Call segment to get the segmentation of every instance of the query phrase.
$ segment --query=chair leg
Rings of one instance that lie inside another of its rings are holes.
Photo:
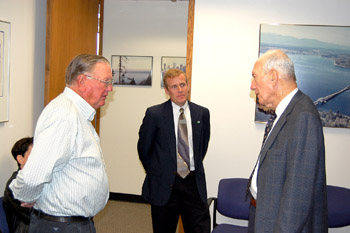
[[[214,199],[213,215],[213,228],[214,228],[218,225],[216,221],[216,214],[217,210],[216,212],[217,208],[217,198]]]

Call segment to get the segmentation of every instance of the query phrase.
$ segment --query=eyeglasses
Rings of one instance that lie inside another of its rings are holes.
[[[104,84],[106,88],[107,87],[110,85],[113,85],[114,81],[114,79],[103,80],[101,79],[95,78],[89,75],[85,74],[84,75],[89,79],[93,79],[98,81]]]

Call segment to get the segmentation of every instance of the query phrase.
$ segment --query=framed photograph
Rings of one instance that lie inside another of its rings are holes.
[[[259,56],[263,54],[268,50],[277,49],[283,50],[292,60],[295,66],[295,71],[298,87],[302,91],[312,99],[320,114],[323,126],[328,127],[350,128],[350,26],[332,26],[310,25],[276,25],[260,24],[260,35]],[[260,122],[265,122],[270,116],[256,107],[255,116],[255,121]]]
[[[179,69],[186,73],[186,57],[178,57],[162,56],[161,59],[161,87],[164,87],[163,78],[166,71],[170,69],[175,69],[173,68]]]
[[[152,76],[153,56],[132,56],[116,55],[112,55],[111,62],[113,78],[115,81],[113,85],[146,86],[152,86]]]
[[[0,19],[0,122],[5,122],[9,120],[8,111],[9,113],[9,68],[10,46],[10,24],[9,22],[1,21]]]

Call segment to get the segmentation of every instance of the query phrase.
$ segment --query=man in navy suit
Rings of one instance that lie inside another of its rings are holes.
[[[261,149],[257,164],[252,174],[251,184],[249,188],[252,197],[250,210],[249,233],[269,232],[280,233],[298,232],[303,233],[319,233],[328,232],[327,215],[327,205],[324,138],[322,126],[319,114],[311,99],[300,91],[297,87],[293,63],[287,55],[280,50],[272,50],[261,56],[256,62],[252,72],[252,78],[251,88],[255,93],[260,107],[274,112],[277,116]]]
[[[146,172],[146,175],[142,190],[142,197],[151,204],[152,224],[155,233],[175,233],[179,217],[181,215],[185,232],[198,233],[210,233],[210,217],[207,202],[207,196],[205,174],[203,164],[203,160],[207,151],[210,135],[210,119],[209,110],[187,100],[189,93],[189,88],[185,73],[177,69],[171,69],[166,72],[164,76],[165,93],[170,96],[170,100],[158,105],[148,108],[139,131],[139,138],[137,147],[140,159]],[[178,121],[181,107],[184,111],[187,125],[189,154],[189,161],[184,163],[178,149],[179,140],[178,125]],[[187,171],[185,176],[179,174],[178,169],[179,164],[185,164]]]

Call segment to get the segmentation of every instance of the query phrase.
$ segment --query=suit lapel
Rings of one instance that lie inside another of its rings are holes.
[[[200,136],[201,130],[201,126],[202,122],[200,121],[201,119],[200,113],[196,108],[196,106],[189,101],[188,102],[190,108],[191,118],[192,131],[193,149],[194,157],[196,160],[196,154],[197,154],[200,143],[201,135]]]
[[[300,99],[303,95],[301,91],[299,89],[298,91],[294,96],[281,116],[276,123],[276,124],[268,137],[260,153],[261,153],[260,163],[259,167],[260,167],[264,160],[266,156],[266,153],[273,143],[277,137],[280,131],[288,120],[288,116],[291,112],[295,105]]]
[[[173,110],[171,102],[171,100],[168,100],[168,101],[164,103],[163,119],[163,123],[162,126],[164,129],[164,131],[166,136],[166,140],[168,143],[169,149],[172,156],[171,156],[175,161],[176,157],[176,138],[174,126],[174,121]]]

